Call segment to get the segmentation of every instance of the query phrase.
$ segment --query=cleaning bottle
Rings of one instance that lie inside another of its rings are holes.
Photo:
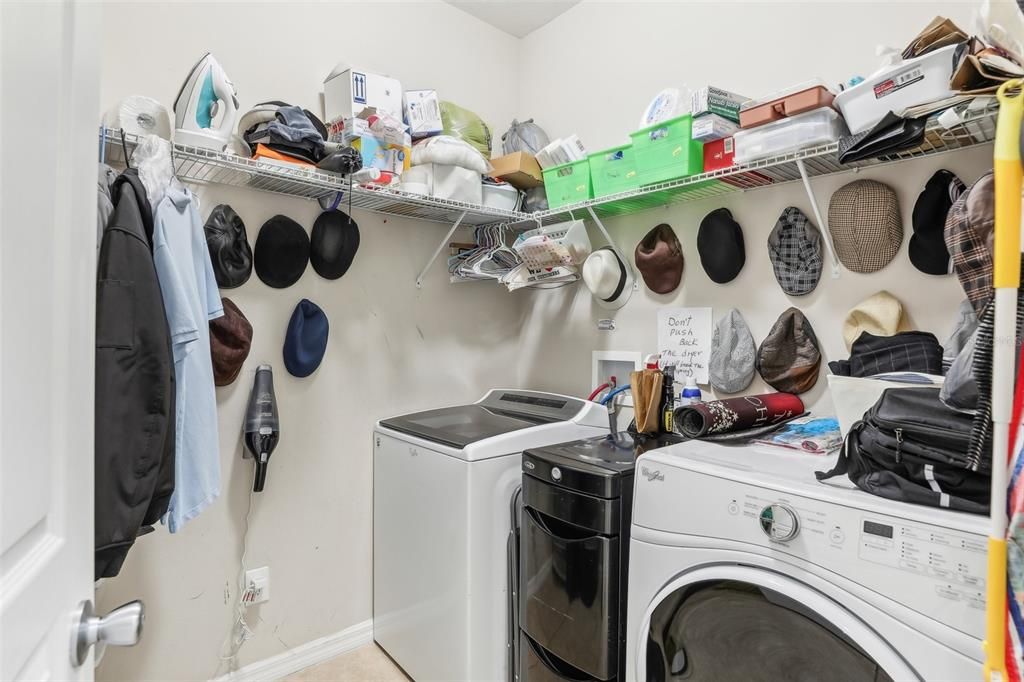
[[[702,396],[700,388],[697,385],[691,373],[686,378],[684,386],[680,394],[680,407],[702,401]]]
[[[674,397],[674,366],[669,365],[662,370],[663,378],[662,389],[661,412],[661,431],[664,433],[673,433],[673,421],[675,404]]]

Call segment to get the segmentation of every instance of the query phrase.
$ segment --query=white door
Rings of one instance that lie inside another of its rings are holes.
[[[93,598],[93,396],[97,146],[99,9],[93,4],[48,0],[0,1],[0,680],[93,680],[93,656],[77,667],[69,660],[73,615],[81,601]]]

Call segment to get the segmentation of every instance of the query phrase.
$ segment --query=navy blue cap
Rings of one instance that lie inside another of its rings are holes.
[[[319,366],[325,353],[328,339],[329,325],[327,317],[321,308],[307,299],[302,299],[296,307],[289,322],[283,352],[283,358],[286,369],[292,375],[300,378],[310,376]]]

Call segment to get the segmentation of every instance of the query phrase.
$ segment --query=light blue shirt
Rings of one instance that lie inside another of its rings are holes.
[[[208,506],[220,494],[220,460],[216,401],[211,356],[208,321],[224,315],[198,211],[198,202],[186,188],[171,186],[154,211],[153,255],[171,336],[175,368],[176,402],[175,486],[168,510],[162,520],[172,534]]]

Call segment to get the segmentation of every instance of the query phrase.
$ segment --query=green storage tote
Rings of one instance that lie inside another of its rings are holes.
[[[692,118],[690,113],[652,125],[630,134],[635,155],[640,186],[672,180],[703,172],[703,160],[702,143],[691,138]]]
[[[550,210],[590,199],[592,195],[590,168],[588,158],[542,170],[545,190]]]
[[[640,186],[640,178],[637,170],[634,150],[631,144],[611,148],[592,154],[588,156],[593,193],[595,198],[636,189]]]

